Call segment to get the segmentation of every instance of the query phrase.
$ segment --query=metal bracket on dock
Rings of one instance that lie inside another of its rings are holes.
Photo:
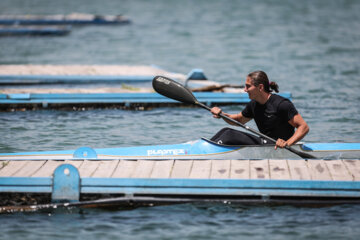
[[[187,78],[184,85],[187,86],[189,81],[192,80],[207,80],[207,78],[204,73],[202,69],[193,69],[187,76]]]
[[[81,147],[77,149],[76,149],[74,153],[73,154],[73,158],[82,159],[97,159],[97,154],[95,150],[89,147]]]
[[[77,169],[73,165],[69,164],[63,164],[56,168],[53,174],[52,198],[52,202],[60,202],[67,201],[65,202],[79,201],[80,195],[80,175]]]
[[[188,74],[187,79],[188,80],[207,80],[207,78],[204,73],[202,69],[194,69]]]

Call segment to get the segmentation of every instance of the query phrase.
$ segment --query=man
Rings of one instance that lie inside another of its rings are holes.
[[[260,132],[276,140],[275,149],[293,145],[300,140],[309,132],[309,128],[307,124],[291,102],[291,101],[278,95],[272,93],[272,91],[278,92],[278,85],[274,82],[269,82],[268,78],[265,72],[261,71],[256,71],[249,74],[246,79],[245,86],[245,92],[247,92],[251,101],[248,103],[243,111],[237,114],[232,114],[222,113],[225,115],[244,124],[253,119],[254,119]],[[229,128],[224,128],[211,138],[211,140],[221,144],[232,145],[247,145],[270,144],[266,140],[251,134]],[[219,107],[214,107],[210,110],[215,118],[220,118],[219,114],[223,112]],[[234,124],[228,121],[229,124]]]

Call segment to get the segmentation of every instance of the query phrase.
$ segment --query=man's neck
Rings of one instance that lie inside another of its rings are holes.
[[[267,102],[271,95],[271,93],[264,92],[264,93],[260,95],[258,100],[256,101],[259,103],[262,105],[263,105]]]

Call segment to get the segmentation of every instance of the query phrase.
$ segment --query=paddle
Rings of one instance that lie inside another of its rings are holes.
[[[162,95],[175,100],[185,103],[197,105],[211,112],[211,108],[199,102],[195,97],[190,90],[179,83],[173,80],[166,77],[160,76],[156,76],[153,80],[152,84],[155,91]],[[276,143],[276,140],[245,125],[221,113],[219,115],[223,118],[261,137],[274,143]],[[285,150],[286,149],[301,157],[306,159],[311,158],[317,158],[313,156],[313,155],[299,151],[289,146],[285,146]]]

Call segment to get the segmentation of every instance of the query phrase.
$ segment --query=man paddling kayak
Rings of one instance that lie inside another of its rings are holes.
[[[291,101],[278,95],[272,93],[272,91],[278,92],[278,85],[274,82],[269,82],[268,78],[265,72],[261,71],[256,71],[248,74],[245,84],[245,92],[247,92],[251,101],[248,103],[243,111],[237,114],[231,114],[223,113],[219,107],[212,107],[211,112],[215,118],[220,118],[220,113],[244,124],[253,119],[254,119],[260,132],[276,140],[275,150],[278,147],[282,148],[293,145],[300,140],[309,132],[309,128],[307,124],[291,102]],[[229,128],[223,128],[210,139],[213,141],[221,144],[230,145],[258,145],[272,143],[262,138],[245,132],[239,131]],[[235,124],[225,119],[224,120],[233,126]]]

